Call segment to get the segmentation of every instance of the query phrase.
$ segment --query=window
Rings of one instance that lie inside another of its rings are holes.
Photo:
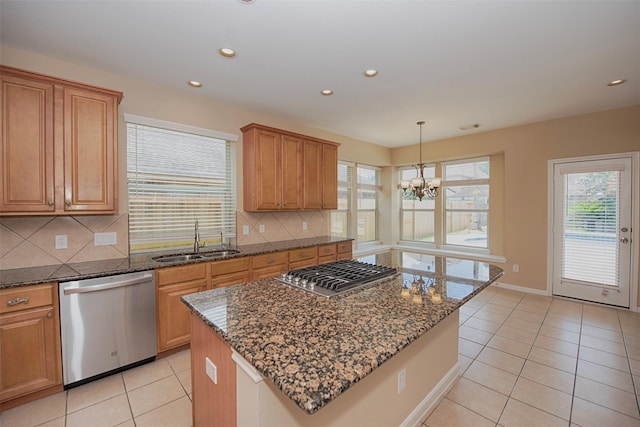
[[[443,167],[444,227],[445,225],[444,243],[450,245],[465,246],[483,248],[488,248],[487,236],[488,226],[489,198],[489,158],[483,158],[458,162],[445,163]]]
[[[452,162],[438,163],[425,167],[425,178],[436,177],[436,169],[441,170],[443,179],[437,200],[424,199],[420,201],[409,196],[401,196],[400,208],[401,226],[400,233],[402,241],[411,241],[431,244],[436,247],[448,247],[488,249],[488,237],[490,158],[485,157]],[[417,174],[413,167],[399,169],[400,180],[413,178]]]
[[[353,164],[340,161],[338,163],[338,205],[337,209],[331,211],[331,235],[338,237],[346,238],[351,235],[350,231],[351,211],[352,178]]]
[[[401,240],[408,240],[433,243],[435,239],[435,202],[426,198],[421,201],[416,198],[402,195],[401,204]],[[409,180],[417,175],[415,168],[404,168],[400,170],[401,180]],[[425,178],[427,179],[435,177],[435,165],[427,165],[424,170]]]
[[[358,243],[375,241],[378,237],[378,194],[381,188],[379,184],[380,180],[379,177],[380,173],[378,168],[369,166],[357,165],[357,231],[356,240]]]
[[[226,237],[235,236],[236,186],[236,169],[235,136],[132,116],[124,115],[127,122],[127,175],[129,206],[129,232],[131,253],[181,247],[189,247],[193,244],[195,220],[199,222],[200,238],[208,243],[219,243],[223,233]]]
[[[378,240],[378,200],[381,189],[380,182],[380,169],[372,166],[360,165],[339,161],[338,166],[338,209],[331,211],[331,228],[333,236],[355,238],[357,243],[371,242]],[[354,181],[356,183],[355,194],[353,185]]]

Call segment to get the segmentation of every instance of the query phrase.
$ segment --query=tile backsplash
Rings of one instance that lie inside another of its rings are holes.
[[[331,210],[318,210],[316,211],[303,211],[256,213],[252,212],[238,211],[236,216],[237,240],[238,245],[254,244],[296,239],[326,236],[330,235]],[[248,234],[243,233],[248,230]]]
[[[4,217],[0,218],[0,270],[121,258],[129,256],[128,214],[113,215],[69,216],[34,216]],[[236,212],[237,245],[245,245],[330,235],[331,211],[325,210],[311,211],[257,213],[240,211]],[[107,233],[116,233],[117,242],[113,245],[94,246],[94,233]],[[56,249],[56,236],[67,236],[67,249]]]
[[[4,217],[0,218],[0,269],[9,269],[121,258],[129,256],[128,227],[128,214],[113,215],[67,216],[34,216]],[[94,241],[94,233],[107,233],[116,233],[116,241],[115,245],[95,246]],[[67,249],[56,249],[56,236],[66,236],[67,242]]]

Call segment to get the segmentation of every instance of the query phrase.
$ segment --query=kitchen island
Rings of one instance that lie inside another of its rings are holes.
[[[330,425],[410,425],[415,423],[457,377],[458,308],[502,275],[502,269],[482,262],[395,251],[358,259],[365,262],[396,267],[399,275],[328,300],[270,278],[186,296],[182,299],[192,311],[192,368],[194,425],[250,425],[254,426],[289,425],[325,426]]]

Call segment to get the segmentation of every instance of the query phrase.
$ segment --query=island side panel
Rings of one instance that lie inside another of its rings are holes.
[[[237,422],[236,413],[236,366],[231,357],[232,353],[230,347],[204,323],[202,319],[195,314],[191,314],[191,347],[192,403],[193,421],[194,427],[217,426],[236,426]],[[217,385],[208,377],[206,371],[206,357],[216,366],[217,376]]]
[[[446,393],[458,376],[458,311],[456,311],[351,388],[314,414],[307,414],[268,381],[254,382],[238,367],[237,398],[240,425],[255,427],[280,426],[311,427],[395,426],[405,423],[413,424],[433,408]],[[397,375],[402,368],[406,369],[406,387],[401,393],[397,393]],[[435,395],[426,398],[433,389]]]

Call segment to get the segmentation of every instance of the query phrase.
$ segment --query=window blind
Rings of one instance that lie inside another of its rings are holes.
[[[139,252],[179,247],[188,247],[193,244],[195,220],[199,222],[200,239],[210,244],[220,244],[221,233],[226,237],[235,237],[236,189],[236,148],[234,142],[205,135],[127,122],[127,173],[129,204],[129,233],[131,252]]]
[[[562,230],[563,240],[562,249],[561,280],[576,283],[619,286],[619,271],[618,222],[620,182],[620,171],[603,171],[601,172],[567,173],[562,174],[563,183],[562,187],[563,211]]]

